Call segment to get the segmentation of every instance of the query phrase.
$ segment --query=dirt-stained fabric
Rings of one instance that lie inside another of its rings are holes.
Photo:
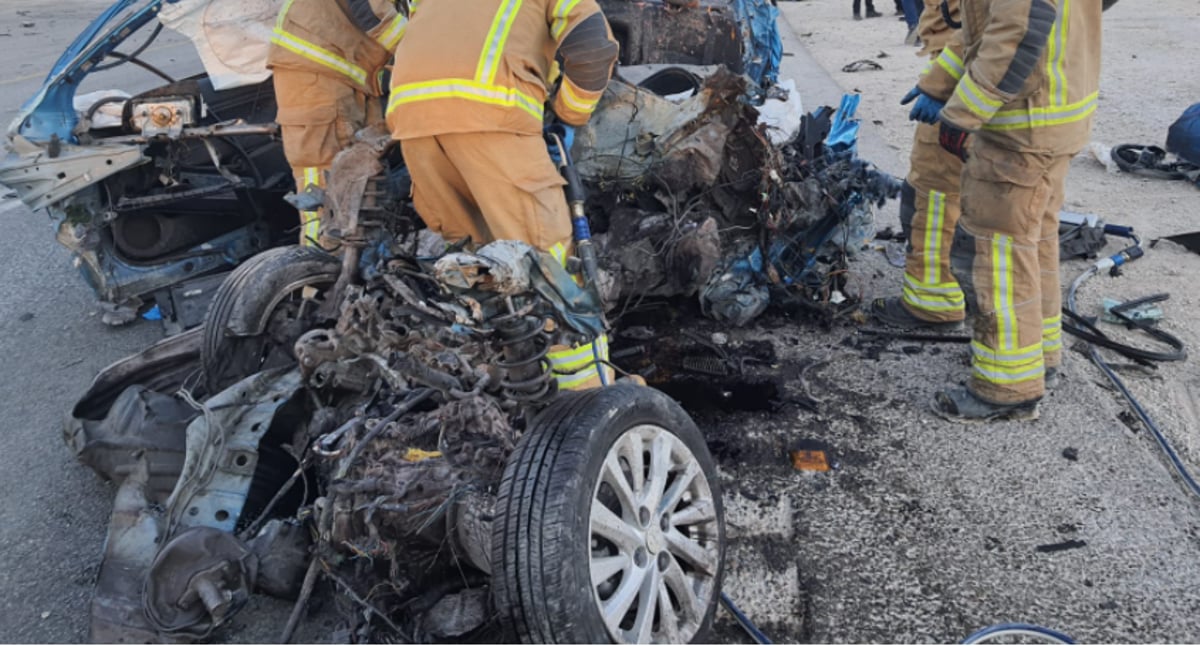
[[[1044,395],[1044,370],[1061,364],[1061,288],[1058,267],[1058,213],[1064,201],[1064,185],[1071,157],[1017,153],[980,140],[973,144],[963,177],[962,213],[952,252],[952,264],[959,282],[976,306],[973,330],[971,391],[984,400],[1004,404],[1031,401]]]

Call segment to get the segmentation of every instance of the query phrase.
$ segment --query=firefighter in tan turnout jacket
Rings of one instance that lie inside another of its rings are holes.
[[[1037,403],[1044,394],[1047,369],[1057,370],[1062,361],[1061,294],[1058,260],[1058,212],[1064,200],[1064,184],[1071,157],[1087,144],[1097,103],[1101,53],[1101,0],[961,0],[962,28],[920,82],[920,90],[933,96],[951,96],[941,112],[940,144],[966,161],[961,186],[962,213],[952,246],[951,266],[973,309],[972,375],[966,388],[952,388],[936,395],[934,411],[953,420],[1036,417]]]
[[[905,328],[934,327],[960,327],[965,317],[964,294],[952,274],[949,263],[951,244],[960,212],[959,203],[960,185],[963,163],[959,157],[942,148],[939,142],[938,114],[952,93],[952,88],[944,88],[944,94],[922,96],[918,87],[901,102],[906,104],[919,97],[909,117],[918,122],[910,157],[910,169],[901,194],[900,220],[909,243],[901,296],[876,300],[871,307],[872,316],[886,325]],[[931,57],[924,73],[928,73],[934,64],[946,64],[937,60],[942,51],[953,38],[956,30],[943,17],[941,0],[926,0],[918,27],[918,34],[924,46],[919,55]],[[947,11],[953,23],[959,21],[959,0],[947,0]],[[961,61],[950,71],[962,70]]]
[[[350,143],[355,132],[373,121],[382,120],[382,108],[380,104],[382,72],[407,24],[406,18],[397,12],[395,0],[285,0],[277,19],[267,64],[272,68],[278,107],[277,121],[280,125],[285,155],[293,170],[298,194],[310,187],[325,187],[327,173],[337,153]],[[301,244],[316,244],[319,234],[320,210],[301,211]]]
[[[543,130],[547,115],[570,127],[586,124],[609,81],[619,50],[596,0],[421,0],[410,3],[410,23],[396,50],[386,117],[394,138],[400,140],[403,155],[412,177],[414,206],[427,225],[451,242],[469,238],[477,246],[496,240],[521,240],[565,263],[572,248],[572,229],[563,187],[565,183],[547,151]],[[593,342],[574,347],[554,346],[548,356],[560,390],[596,386],[613,375],[602,363],[608,359],[607,339],[602,336]],[[545,114],[548,98],[553,115]]]

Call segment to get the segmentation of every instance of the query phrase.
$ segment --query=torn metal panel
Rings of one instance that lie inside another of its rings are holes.
[[[677,103],[660,96],[653,91],[616,80],[610,83],[589,123],[577,133],[575,148],[579,172],[585,181],[628,183],[653,175],[664,176],[668,185],[681,190],[713,184],[723,163],[725,142],[745,107],[740,101],[747,88],[746,79],[720,68],[706,78],[696,94]]]
[[[18,135],[12,139],[11,146],[13,152],[0,167],[0,182],[16,191],[22,200],[33,210],[45,208],[118,173],[151,161],[137,145],[105,145],[84,147],[60,143],[39,146]]]
[[[66,441],[75,451],[77,459],[104,477],[120,484],[140,460],[147,463],[149,471],[147,494],[153,502],[163,503],[174,488],[184,464],[187,425],[200,413],[179,398],[150,390],[138,384],[125,390],[113,403],[103,420],[76,420]]]
[[[93,643],[157,643],[162,641],[147,620],[142,607],[142,588],[145,574],[149,569],[160,538],[160,517],[152,511],[146,495],[146,488],[149,477],[147,466],[144,460],[136,466],[118,489],[105,542],[105,549],[90,604],[89,640]]]
[[[277,412],[292,399],[301,386],[300,371],[290,368],[281,368],[256,374],[241,381],[204,402],[202,412],[187,428],[187,455],[179,483],[167,501],[168,535],[182,528],[206,526],[232,533],[242,515],[259,460],[260,441],[268,431]]]

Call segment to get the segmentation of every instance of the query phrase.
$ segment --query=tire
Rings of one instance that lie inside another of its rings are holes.
[[[626,641],[703,641],[717,609],[724,563],[724,516],[715,464],[696,425],[682,409],[666,395],[646,387],[623,384],[559,397],[531,423],[510,457],[500,486],[492,533],[493,592],[496,609],[509,634],[526,643],[610,643]],[[655,490],[670,494],[681,481],[685,485],[674,503],[650,512],[643,503]],[[668,469],[660,487],[651,486],[652,470],[646,456],[667,456]],[[669,608],[657,622],[637,619],[655,616],[654,606],[643,606],[643,601],[664,598]],[[602,617],[602,607],[613,610],[613,630]],[[617,494],[616,477],[627,485],[625,500]],[[636,470],[644,475],[640,494],[631,474]],[[642,469],[628,468],[634,455],[646,463]],[[644,596],[638,591],[649,583],[658,593]],[[618,599],[627,599],[636,594],[623,613]],[[593,572],[608,578],[593,586]],[[621,532],[612,533],[613,519],[620,520]],[[620,534],[623,547],[608,537]],[[690,550],[677,549],[681,537]],[[693,596],[680,595],[680,590],[693,590]]]
[[[294,361],[292,345],[303,333],[317,326],[315,321],[300,321],[290,329],[283,332],[293,343],[272,339],[269,328],[274,314],[304,287],[313,287],[319,290],[327,289],[335,283],[340,273],[341,260],[318,249],[293,245],[270,249],[253,257],[241,265],[224,280],[214,297],[206,314],[201,352],[201,363],[209,394],[214,394],[244,378],[261,370]]]

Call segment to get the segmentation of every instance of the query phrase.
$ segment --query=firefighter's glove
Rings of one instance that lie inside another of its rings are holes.
[[[940,122],[939,137],[939,143],[943,149],[955,155],[965,162],[968,156],[967,149],[970,134],[966,131],[959,128],[945,121]]]
[[[939,114],[945,103],[937,100],[924,93],[915,86],[901,101],[901,105],[907,105],[915,100],[916,101],[911,110],[909,116],[909,120],[933,124],[937,123]]]
[[[569,152],[573,144],[575,133],[575,127],[560,122],[556,122],[545,126],[544,131],[546,141],[549,154],[553,162],[557,165],[561,165],[563,162],[561,158],[557,141],[561,141],[562,146]],[[552,136],[557,134],[557,140]]]

